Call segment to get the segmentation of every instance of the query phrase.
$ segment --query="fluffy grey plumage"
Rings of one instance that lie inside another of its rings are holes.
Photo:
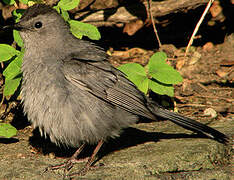
[[[60,144],[76,147],[83,143],[94,144],[102,140],[104,141],[111,137],[115,137],[119,135],[122,129],[130,126],[138,120],[138,115],[156,120],[157,115],[166,118],[188,129],[205,134],[222,142],[226,141],[225,135],[211,128],[190,119],[168,111],[163,109],[143,95],[131,82],[124,77],[123,73],[114,68],[106,61],[107,56],[103,50],[95,45],[89,42],[75,38],[70,32],[68,26],[60,15],[56,11],[49,7],[44,5],[35,5],[32,7],[28,8],[21,20],[14,27],[20,30],[20,34],[24,42],[25,48],[25,53],[22,68],[23,75],[22,94],[22,98],[24,106],[24,110],[32,124],[50,137],[51,141]]]

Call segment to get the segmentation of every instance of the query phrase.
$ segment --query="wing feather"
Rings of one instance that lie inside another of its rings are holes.
[[[123,73],[116,69],[112,67],[109,63],[105,61],[99,62],[87,62],[77,61],[66,61],[64,64],[64,72],[66,79],[70,81],[74,85],[78,88],[89,92],[95,96],[107,102],[117,106],[129,112],[139,115],[144,116],[151,119],[155,119],[155,117],[147,107],[146,104],[147,102],[143,94],[137,89],[135,85],[125,78]]]

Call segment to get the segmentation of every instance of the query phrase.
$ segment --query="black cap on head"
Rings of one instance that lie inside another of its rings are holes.
[[[57,11],[51,7],[47,5],[43,4],[36,4],[32,6],[27,9],[22,16],[21,19],[26,21],[30,19],[39,15],[48,14],[57,13]]]

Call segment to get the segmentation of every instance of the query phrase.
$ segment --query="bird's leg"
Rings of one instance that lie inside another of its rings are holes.
[[[85,146],[85,143],[83,143],[72,156],[72,157],[68,159],[70,160],[64,161],[66,162],[60,164],[47,167],[44,171],[45,172],[49,170],[55,170],[61,168],[63,168],[64,166],[65,170],[70,170],[72,168],[73,164],[74,163],[80,161],[76,159],[78,158],[77,157],[81,152]]]
[[[81,161],[77,159],[78,155],[81,153],[85,146],[85,143],[83,143],[72,156],[68,161],[64,162],[65,166],[65,169],[63,170],[69,170],[74,166],[72,165],[76,162],[80,162]]]
[[[85,175],[92,165],[95,159],[96,155],[100,149],[104,142],[102,141],[104,140],[100,140],[97,145],[92,154],[88,160],[88,161],[85,166],[86,167],[84,167],[78,172],[73,173],[69,175],[69,177],[78,175],[81,176]]]

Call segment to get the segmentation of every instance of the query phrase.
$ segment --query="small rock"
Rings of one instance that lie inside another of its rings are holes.
[[[21,154],[23,153],[18,153],[17,156],[17,158],[20,158],[25,159],[26,158],[25,155]]]
[[[204,115],[207,116],[211,116],[212,118],[216,118],[217,117],[217,113],[214,109],[210,108],[208,108],[204,110]]]
[[[49,155],[48,155],[50,159],[55,159],[56,157],[54,153],[49,153]]]

